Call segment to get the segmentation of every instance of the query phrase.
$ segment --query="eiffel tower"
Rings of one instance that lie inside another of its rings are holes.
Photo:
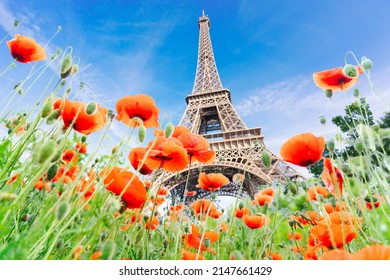
[[[171,173],[165,174],[162,180],[170,190],[174,203],[182,202],[185,190],[185,186],[188,179],[187,191],[196,191],[195,196],[185,196],[187,205],[197,199],[210,197],[211,193],[196,187],[200,169],[207,173],[222,173],[232,182],[220,188],[216,195],[244,198],[248,196],[253,198],[255,193],[259,190],[259,186],[271,183],[276,179],[281,180],[303,178],[300,174],[295,171],[264,146],[264,137],[261,133],[261,128],[248,128],[235,110],[231,102],[231,95],[229,90],[223,87],[218,72],[213,52],[209,30],[210,22],[204,11],[198,22],[200,32],[196,75],[192,93],[186,98],[187,108],[179,124],[186,127],[192,132],[204,136],[210,143],[210,148],[216,152],[216,161],[210,164],[194,165],[179,173]],[[268,168],[262,163],[261,155],[263,151],[268,152],[271,158],[271,164]]]

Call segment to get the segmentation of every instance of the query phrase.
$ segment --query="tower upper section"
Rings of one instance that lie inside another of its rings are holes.
[[[209,30],[210,26],[210,22],[208,16],[204,15],[203,11],[203,15],[199,18],[198,23],[200,31],[199,35],[198,58],[197,67],[195,80],[192,95],[199,94],[216,91],[224,89],[219,77],[213,52]]]

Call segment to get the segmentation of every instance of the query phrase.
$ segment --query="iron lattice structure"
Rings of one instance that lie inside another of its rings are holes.
[[[182,202],[184,195],[186,183],[188,192],[197,191],[194,196],[185,196],[187,205],[196,199],[209,197],[211,193],[196,187],[200,169],[207,173],[221,173],[228,177],[231,183],[222,187],[217,191],[217,195],[224,195],[238,197],[252,197],[259,190],[259,186],[268,184],[277,179],[284,181],[288,179],[301,178],[303,177],[264,146],[264,138],[261,133],[261,128],[248,128],[233,107],[229,90],[222,87],[215,61],[209,32],[210,24],[209,18],[203,14],[198,21],[200,31],[199,42],[197,70],[192,94],[186,97],[187,108],[179,124],[186,127],[192,132],[204,136],[210,143],[210,148],[216,152],[216,159],[214,163],[198,165],[194,164],[180,173],[169,173],[159,176],[162,181],[170,190],[174,203]],[[264,166],[261,157],[262,151],[267,151],[271,156],[271,167]]]

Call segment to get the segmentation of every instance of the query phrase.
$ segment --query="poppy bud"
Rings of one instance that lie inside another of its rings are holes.
[[[49,168],[47,172],[46,179],[49,181],[53,179],[57,174],[58,168],[57,164],[52,164]]]
[[[241,201],[239,204],[239,208],[240,210],[243,209],[244,205],[245,204]]]
[[[346,64],[343,69],[343,73],[347,76],[351,78],[357,77],[358,76],[358,72],[357,68],[353,65],[349,64]]]
[[[145,141],[146,133],[146,127],[143,125],[142,124],[139,128],[138,133],[138,138],[141,143],[143,143],[144,139]]]
[[[209,238],[205,238],[204,240],[204,244],[207,249],[209,247],[211,243],[210,244],[210,239]]]
[[[333,196],[330,200],[331,205],[334,209],[337,205],[337,202],[335,198]]]
[[[114,217],[110,213],[106,213],[102,218],[102,222],[105,227],[109,228],[113,225],[114,221]]]
[[[116,249],[116,245],[115,244],[112,240],[108,240],[103,244],[102,251],[102,259],[109,260],[110,260],[114,257]]]
[[[61,110],[57,109],[53,111],[52,111],[50,115],[48,117],[46,121],[46,122],[49,126],[51,124],[56,120],[57,120],[60,115],[60,111]]]
[[[121,209],[121,204],[118,200],[114,199],[110,199],[110,200],[107,207],[109,212],[115,212],[119,211],[120,207]]]
[[[324,125],[326,124],[326,120],[325,116],[320,116],[320,122],[323,126]]]
[[[74,64],[76,65],[72,65],[71,69],[71,73],[72,75],[76,74],[79,70],[79,68],[78,64]]]
[[[165,127],[164,132],[165,138],[169,138],[172,135],[174,128],[173,124],[170,122],[168,122]]]
[[[53,103],[50,99],[46,101],[42,108],[41,113],[42,118],[45,118],[49,116],[52,112],[53,108]]]
[[[98,107],[96,102],[92,101],[88,103],[85,108],[85,111],[87,115],[92,115],[97,111],[97,107]]]
[[[112,155],[115,155],[118,151],[120,146],[119,145],[118,143],[117,145],[115,145],[112,149]]]
[[[72,64],[72,57],[70,54],[66,56],[65,57],[62,62],[60,75],[62,79],[63,79],[69,76],[71,72]]]
[[[222,162],[223,160],[223,156],[221,156],[223,155],[219,156],[218,160],[219,158],[219,162]]]
[[[64,242],[61,238],[60,241],[59,239],[56,243],[56,248],[59,249],[63,246]]]
[[[326,145],[327,149],[331,152],[334,152],[335,147],[335,143],[333,139],[332,139],[330,140],[326,143]]]
[[[296,195],[298,192],[298,190],[295,184],[291,182],[289,182],[289,189],[292,194]]]
[[[355,88],[357,89],[354,89],[353,96],[354,94],[354,97],[358,98],[360,93],[359,89]]]
[[[1,201],[10,200],[15,200],[17,197],[18,196],[12,193],[8,193],[2,192],[0,194],[0,203]]]
[[[52,160],[53,154],[54,156],[57,152],[57,148],[56,143],[52,140],[50,140],[45,143],[42,144],[39,149],[38,158],[38,163],[43,163],[48,159]]]
[[[86,136],[82,136],[81,138],[81,142],[84,143],[86,142],[87,138]]]
[[[14,28],[15,28],[19,26],[20,22],[18,20],[14,20],[14,26],[13,24]]]
[[[17,91],[18,93],[18,94],[22,95],[24,91],[23,90],[23,89],[19,87]]]
[[[364,71],[368,71],[371,70],[372,66],[373,66],[373,64],[371,60],[364,56],[361,59],[361,65],[364,70]]]
[[[364,146],[362,142],[358,141],[354,144],[354,146],[355,150],[360,153],[364,150]]]
[[[216,193],[212,193],[211,198],[213,200],[215,200],[217,198],[217,194]]]
[[[326,97],[331,98],[333,95],[333,91],[329,89],[324,91],[326,92],[325,93]]]
[[[58,25],[57,28],[57,32],[61,31],[62,30],[62,26]]]
[[[57,208],[56,215],[57,219],[60,220],[61,220],[66,217],[69,211],[69,203],[67,201],[63,201]]]
[[[342,172],[348,175],[349,174],[351,174],[351,167],[349,166],[350,165],[345,163],[341,165],[341,168]]]
[[[266,151],[262,151],[261,157],[263,164],[266,168],[270,168],[271,164],[271,158],[270,154]]]
[[[343,141],[343,137],[341,133],[336,133],[335,136],[337,141],[341,143]]]

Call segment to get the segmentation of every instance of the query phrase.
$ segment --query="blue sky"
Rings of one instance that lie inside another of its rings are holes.
[[[11,29],[15,18],[22,22],[17,33],[32,36],[44,46],[60,24],[63,28],[48,45],[48,57],[58,48],[65,49],[69,46],[73,46],[73,55],[80,57],[80,72],[74,83],[81,81],[86,83],[85,90],[74,98],[86,100],[97,99],[103,106],[114,109],[116,100],[123,96],[144,93],[151,95],[161,109],[161,116],[169,115],[174,124],[178,123],[186,107],[185,97],[191,93],[195,76],[199,30],[196,22],[204,9],[211,22],[211,37],[218,70],[223,86],[231,91],[233,104],[248,127],[262,127],[266,145],[278,155],[280,147],[286,139],[296,134],[308,131],[330,138],[336,130],[329,124],[325,128],[319,124],[318,117],[325,114],[330,122],[330,117],[342,113],[344,106],[354,100],[351,93],[336,92],[332,104],[312,82],[312,73],[344,65],[345,54],[352,50],[357,57],[366,56],[374,61],[372,77],[386,102],[380,102],[369,91],[368,83],[363,76],[359,82],[363,96],[367,98],[377,120],[389,108],[390,68],[390,35],[388,31],[390,24],[390,2],[385,0],[365,1],[308,1],[255,1],[193,1],[61,1],[38,1],[6,0],[0,2],[0,38],[4,37]],[[4,42],[0,47],[0,69],[4,69],[12,60]],[[9,81],[27,70],[29,65],[19,65],[12,74],[2,77],[2,81]],[[30,92],[22,102],[27,109],[39,94],[38,90]],[[124,127],[117,122],[112,129],[114,138],[123,135]],[[348,63],[355,63],[352,57],[348,55]],[[10,82],[3,86],[12,86]]]

